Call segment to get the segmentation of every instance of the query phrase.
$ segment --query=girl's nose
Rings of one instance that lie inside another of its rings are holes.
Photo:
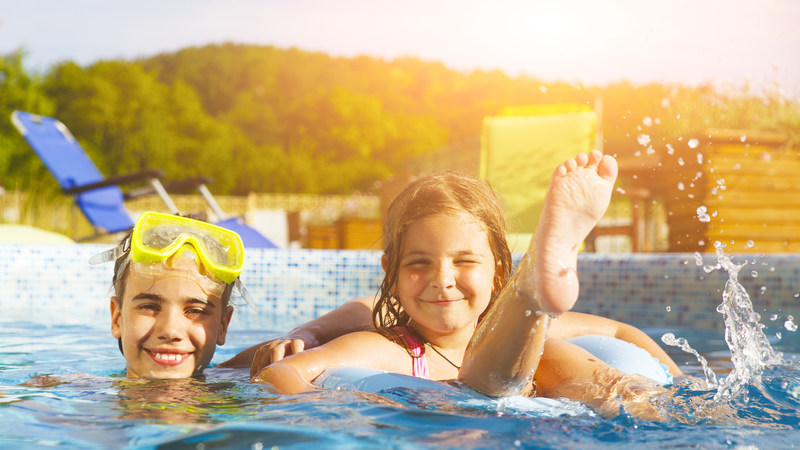
[[[444,290],[452,288],[455,286],[455,272],[451,266],[445,264],[441,264],[435,271],[431,282],[431,286],[435,288],[440,290]]]

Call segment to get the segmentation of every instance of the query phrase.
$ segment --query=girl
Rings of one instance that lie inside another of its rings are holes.
[[[90,258],[90,264],[115,261],[113,282],[115,293],[110,302],[112,335],[119,340],[119,348],[125,357],[128,378],[181,378],[199,375],[211,361],[217,345],[224,344],[233,309],[228,303],[234,286],[246,297],[246,292],[238,279],[244,261],[244,250],[240,237],[233,232],[195,219],[146,211],[139,219],[134,227],[116,248]]]
[[[486,183],[447,172],[426,177],[411,184],[390,206],[384,226],[386,247],[382,261],[386,273],[372,317],[376,332],[357,332],[338,338],[324,345],[286,358],[257,372],[252,381],[270,384],[283,393],[299,393],[315,389],[310,383],[328,367],[354,365],[441,380],[459,378],[478,391],[494,396],[534,392],[530,374],[534,373],[538,393],[556,392],[563,383],[592,376],[599,370],[612,373],[612,369],[583,350],[569,344],[544,345],[548,314],[558,315],[572,307],[578,295],[576,269],[578,247],[603,214],[608,205],[617,170],[615,159],[595,151],[588,156],[583,153],[559,166],[553,174],[536,239],[510,282],[503,288],[511,268],[511,256],[505,241],[506,219],[497,197]],[[535,371],[544,347],[546,365]]]

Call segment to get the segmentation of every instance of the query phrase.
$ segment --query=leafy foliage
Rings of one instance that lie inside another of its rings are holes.
[[[370,189],[374,182],[401,171],[408,161],[450,143],[479,135],[483,118],[513,105],[568,103],[594,104],[596,98],[602,97],[604,150],[622,157],[643,149],[636,136],[647,133],[654,145],[691,130],[708,127],[751,128],[787,131],[800,144],[800,107],[774,89],[758,93],[752,90],[718,91],[705,87],[670,86],[659,84],[636,86],[624,81],[601,88],[546,82],[527,76],[511,78],[499,71],[457,72],[439,63],[406,58],[389,61],[368,57],[336,58],[320,53],[246,45],[227,44],[190,48],[137,61],[101,61],[85,67],[66,61],[37,76],[24,71],[22,52],[0,58],[0,117],[8,117],[14,108],[57,117],[68,126],[104,174],[113,175],[148,168],[162,168],[173,179],[202,174],[215,177],[215,193],[279,192],[340,193]],[[57,192],[52,179],[5,118],[0,123],[0,182],[8,188]]]

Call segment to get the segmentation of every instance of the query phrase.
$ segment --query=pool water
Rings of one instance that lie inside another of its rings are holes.
[[[623,413],[613,420],[586,413],[576,404],[577,415],[551,416],[523,411],[504,401],[475,405],[456,404],[439,392],[394,389],[378,395],[339,391],[292,396],[271,394],[261,386],[248,383],[249,371],[210,368],[203,379],[144,381],[125,380],[124,361],[107,327],[44,326],[33,323],[0,323],[0,448],[179,448],[196,449],[231,448],[253,449],[276,448],[588,448],[793,448],[800,439],[800,367],[791,362],[766,369],[759,382],[747,385],[747,399],[713,401],[715,391],[680,387],[672,389],[671,398],[660,401],[668,420],[652,423]],[[720,375],[731,370],[730,353],[720,332],[646,329],[657,342],[666,330],[686,339],[709,360],[710,367]],[[220,348],[213,362],[219,363],[252,344],[281,334],[277,331],[231,331],[227,345]],[[798,335],[784,332],[782,339],[772,338],[772,346],[788,360],[797,360]],[[666,349],[686,373],[702,378],[702,370],[694,357],[671,346]]]

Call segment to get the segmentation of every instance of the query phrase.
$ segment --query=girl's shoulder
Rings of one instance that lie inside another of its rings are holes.
[[[324,345],[325,350],[332,352],[342,361],[346,361],[350,365],[354,365],[407,374],[411,374],[411,359],[404,347],[388,339],[378,332],[370,331],[359,331],[342,336]]]
[[[397,344],[380,333],[376,331],[357,331],[339,337],[329,342],[324,346],[333,347],[360,345],[365,345],[385,347],[397,347]]]

